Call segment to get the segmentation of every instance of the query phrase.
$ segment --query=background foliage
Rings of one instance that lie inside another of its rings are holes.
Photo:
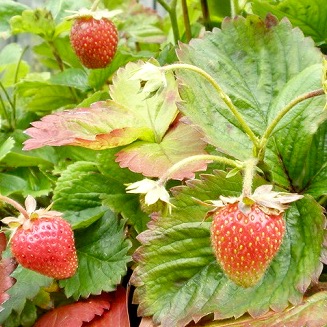
[[[122,10],[114,19],[120,38],[117,54],[111,65],[103,69],[89,70],[82,67],[72,50],[69,41],[70,21],[65,19],[67,11],[92,6],[90,1],[47,1],[42,8],[32,8],[10,0],[3,0],[0,9],[0,37],[6,40],[0,50],[0,193],[22,202],[28,194],[35,196],[42,208],[54,201],[54,209],[62,212],[74,229],[79,262],[77,274],[69,279],[58,282],[18,266],[13,262],[3,233],[0,234],[0,324],[4,326],[60,326],[68,313],[72,318],[71,326],[101,326],[114,321],[121,326],[130,326],[129,315],[134,318],[134,324],[147,323],[146,316],[152,317],[148,325],[181,326],[199,322],[208,326],[327,326],[323,308],[327,302],[324,267],[326,260],[325,208],[327,195],[326,99],[323,95],[303,101],[281,119],[269,138],[265,155],[255,179],[255,186],[271,183],[279,190],[304,194],[304,198],[293,204],[286,214],[287,230],[281,249],[261,282],[252,288],[244,289],[229,281],[217,264],[210,245],[210,220],[203,220],[208,209],[197,201],[215,200],[220,196],[238,196],[242,189],[242,174],[226,178],[229,168],[222,164],[202,162],[187,167],[178,172],[168,186],[172,194],[173,214],[150,214],[158,208],[145,208],[139,195],[126,193],[126,185],[146,177],[156,179],[179,160],[198,154],[218,154],[230,159],[245,160],[252,156],[253,145],[241,126],[210,84],[196,73],[180,69],[167,73],[167,87],[147,93],[144,83],[129,77],[147,61],[159,67],[178,62],[197,66],[209,73],[228,95],[258,138],[262,137],[267,127],[287,104],[298,96],[321,88],[326,74],[323,63],[327,40],[327,20],[324,0],[238,1],[158,1],[166,12],[163,16],[135,1],[103,1],[99,7]],[[24,47],[15,41],[15,36],[32,36],[33,47]],[[3,217],[16,213],[9,207],[1,203],[0,212]],[[136,308],[141,319],[135,321]]]

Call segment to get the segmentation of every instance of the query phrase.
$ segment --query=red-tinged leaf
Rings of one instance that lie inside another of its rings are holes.
[[[1,259],[1,254],[6,248],[6,243],[7,243],[5,234],[2,232],[0,232],[0,257]]]
[[[16,266],[15,262],[12,258],[8,258],[2,259],[1,253],[5,250],[6,246],[6,239],[5,234],[1,232],[0,235],[0,312],[2,309],[1,304],[3,304],[7,299],[8,301],[9,296],[6,292],[14,283],[14,279],[10,277],[11,273],[12,273]]]
[[[39,121],[33,122],[31,127],[26,130],[26,134],[32,137],[24,142],[24,150],[29,150],[48,145],[53,146],[71,145],[84,147],[98,150],[99,149],[110,148],[128,144],[138,139],[144,139],[148,140],[152,138],[152,131],[148,128],[130,111],[112,101],[94,103],[90,108],[80,108],[58,112],[45,116]]]
[[[62,306],[52,310],[48,312],[37,321],[34,327],[79,327],[83,326],[83,323],[92,321],[96,316],[102,316],[110,307],[110,301],[111,297],[105,293],[104,294],[97,296],[90,297],[88,300],[78,302]]]
[[[202,134],[198,131],[189,125],[179,122],[169,130],[160,143],[137,142],[127,147],[118,153],[116,160],[122,168],[128,167],[133,172],[141,173],[145,176],[150,177],[160,177],[174,164],[183,159],[198,154],[204,154],[206,144],[202,139]],[[196,171],[205,170],[207,165],[205,161],[197,161],[182,168],[170,177],[180,180],[186,178],[193,178]]]
[[[152,319],[148,317],[143,317],[139,326],[140,327],[158,327],[158,325],[155,325]]]
[[[130,327],[130,323],[129,318],[127,304],[127,297],[126,290],[122,287],[118,287],[116,291],[110,294],[111,300],[110,310],[106,312],[100,317],[97,318],[86,324],[83,324],[83,327],[106,327],[110,326],[121,327]]]

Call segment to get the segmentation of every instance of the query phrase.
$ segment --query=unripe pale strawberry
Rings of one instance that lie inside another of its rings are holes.
[[[238,285],[245,287],[251,287],[258,283],[263,276],[279,249],[285,233],[285,222],[283,218],[283,213],[275,214],[266,214],[257,204],[253,204],[245,213],[239,209],[239,202],[227,204],[216,211],[213,215],[213,220],[211,230],[211,242],[218,262],[227,276]]]

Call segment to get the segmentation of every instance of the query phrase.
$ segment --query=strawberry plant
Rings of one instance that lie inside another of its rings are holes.
[[[134,1],[87,1],[58,3],[49,0],[43,8],[30,8],[10,0],[5,0],[0,13],[6,20],[0,27],[3,36],[29,35],[35,43],[33,49],[23,48],[19,43],[9,42],[0,52],[0,97],[1,115],[0,176],[1,222],[0,245],[0,324],[4,326],[141,326],[146,324],[150,326],[325,326],[326,284],[326,145],[326,37],[326,13],[316,16],[316,9],[324,5],[323,0],[252,1],[223,1],[221,6],[214,1],[158,1],[164,11],[163,15]],[[85,35],[89,43],[75,44],[84,38],[82,24],[101,24],[101,34]],[[80,57],[84,46],[91,51],[92,59]],[[31,55],[36,64],[24,57]]]

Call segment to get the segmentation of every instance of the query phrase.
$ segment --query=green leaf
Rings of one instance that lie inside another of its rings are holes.
[[[10,36],[10,26],[9,21],[12,16],[19,15],[25,10],[29,8],[29,7],[23,4],[10,0],[3,0],[1,1],[0,12],[0,31],[4,39]]]
[[[84,69],[70,68],[51,77],[50,82],[54,85],[59,85],[71,87],[76,88],[84,92],[88,91],[90,89],[87,83],[88,78],[87,74]]]
[[[212,327],[242,327],[246,326],[257,327],[297,327],[310,326],[315,327],[326,326],[327,322],[326,312],[325,310],[327,303],[327,292],[323,291],[306,298],[304,302],[296,306],[289,307],[288,309],[283,312],[275,313],[273,314],[270,312],[258,319],[254,319],[250,317],[246,317],[237,321],[231,320],[224,322],[215,322],[205,326]]]
[[[295,0],[287,0],[279,1],[275,4],[260,0],[254,0],[252,3],[252,9],[254,13],[259,15],[264,18],[268,12],[274,15],[280,19],[287,17],[291,21],[292,25],[299,27],[303,31],[306,36],[311,36],[318,45],[327,44],[327,14],[325,10],[320,10],[326,5],[325,0],[303,0],[299,1]]]
[[[23,50],[20,45],[14,43],[10,43],[3,48],[0,53],[0,72],[2,73],[1,78],[1,82],[4,87],[13,86],[19,79],[24,78],[29,71],[29,65],[24,61],[20,61]],[[17,70],[19,64],[19,70]]]
[[[17,176],[3,173],[0,173],[0,194],[7,196],[13,193],[25,191],[27,185],[26,181],[22,178]]]
[[[313,177],[323,168],[327,155],[326,148],[324,148],[324,141],[326,138],[326,129],[327,111],[324,110],[325,98],[320,96],[301,102],[288,113],[279,123],[276,128],[268,146],[275,153],[267,156],[267,163],[271,168],[275,181],[287,188],[300,192],[309,187]],[[321,88],[321,64],[309,67],[298,74],[288,82],[273,103],[269,112],[270,120],[289,102],[298,95],[306,93],[307,91]],[[318,177],[314,183],[320,182]],[[323,184],[324,179],[320,180]]]
[[[130,247],[130,243],[124,239],[124,222],[119,220],[112,212],[108,211],[98,220],[86,229],[76,231],[75,238],[79,267],[75,275],[68,279],[60,281],[60,286],[65,288],[65,292],[68,297],[72,296],[76,299],[80,297],[87,297],[91,294],[99,294],[103,291],[114,291],[127,271],[127,263],[131,260],[127,253]]]
[[[52,84],[50,81],[36,81],[22,80],[16,84],[16,90],[17,94],[21,99],[23,103],[26,110],[37,112],[49,112],[56,109],[75,103],[76,99],[69,88],[65,86],[57,85]]]
[[[202,139],[203,135],[189,125],[179,122],[170,129],[159,143],[143,142],[136,142],[120,151],[117,155],[117,160],[122,168],[127,167],[132,171],[136,172],[148,177],[160,177],[174,164],[181,160],[193,155],[202,154],[206,153],[204,149],[206,144]],[[181,168],[169,178],[176,179],[193,178],[195,171],[206,170],[206,162],[199,161]]]
[[[321,54],[314,46],[312,40],[306,39],[300,31],[292,28],[290,24],[285,19],[279,23],[270,15],[264,21],[256,16],[250,16],[246,18],[224,19],[221,30],[215,29],[212,33],[208,33],[201,39],[194,39],[187,45],[181,44],[177,54],[181,62],[198,66],[210,74],[221,87],[229,96],[247,123],[257,136],[261,136],[276,112],[275,101],[290,81],[303,71],[313,66],[312,75],[308,81],[302,79],[301,92],[312,91],[311,87],[317,87],[317,81],[322,78],[316,64],[321,64]],[[183,101],[180,106],[181,111],[189,117],[192,122],[200,126],[205,133],[208,141],[218,148],[218,150],[238,159],[243,160],[252,156],[252,145],[247,136],[243,132],[239,123],[207,80],[195,73],[184,70],[175,70],[181,82],[181,88],[180,93]],[[288,87],[288,101],[298,95],[293,88]]]
[[[101,217],[106,208],[101,205],[107,206],[113,211],[122,215],[139,232],[144,230],[149,219],[140,209],[138,196],[126,193],[126,183],[134,182],[142,178],[138,175],[133,173],[126,169],[121,169],[115,161],[115,150],[105,150],[97,154],[96,162],[79,161],[70,165],[62,173],[56,183],[53,196],[54,204],[53,208],[64,213],[65,218],[71,223],[74,229],[85,228]]]
[[[167,40],[163,30],[162,18],[157,13],[157,12],[139,3],[132,3],[128,5],[125,4],[123,12],[121,21],[123,22],[119,25],[119,29],[123,30],[130,42],[141,43],[145,43],[158,44],[158,45],[163,43]]]
[[[11,18],[10,23],[13,34],[26,33],[32,33],[38,35],[47,40],[52,41],[55,30],[55,24],[51,12],[45,9],[40,9],[38,8],[34,10],[27,10],[23,11],[19,17],[18,15]]]
[[[119,68],[125,66],[128,62],[147,59],[153,57],[154,53],[145,53],[141,51],[134,54],[128,46],[120,45],[117,50],[112,62],[106,68],[102,69],[89,70],[89,79],[88,84],[96,90],[101,90],[104,86],[108,80]]]
[[[13,149],[15,142],[13,138],[12,137],[8,137],[0,146],[0,161]]]
[[[70,165],[65,171],[64,170],[56,183],[53,199],[54,203],[54,209],[65,213],[65,218],[72,224],[73,228],[78,228],[85,227],[94,221],[100,218],[101,213],[103,213],[105,209],[101,208],[102,204],[100,196],[112,192],[115,187],[110,180],[100,173],[96,163],[83,161],[78,161]]]
[[[56,22],[60,22],[64,19],[63,18],[70,14],[70,13],[66,11],[74,11],[78,10],[83,7],[88,9],[91,5],[91,1],[89,0],[81,0],[77,2],[74,0],[68,0],[62,1],[64,0],[57,1],[59,0],[48,0],[46,3],[46,7],[53,15],[56,21]]]
[[[3,157],[1,161],[1,165],[6,166],[15,167],[26,167],[37,166],[51,168],[57,159],[54,150],[50,148],[40,149],[35,150],[28,152],[28,153],[22,150],[22,142],[27,138],[20,129],[16,129],[13,134],[11,134],[15,142],[13,147],[7,155]],[[8,134],[2,134],[0,137],[0,142],[7,142],[8,138]]]
[[[123,68],[119,69],[113,80],[113,84],[110,88],[110,95],[115,102],[129,109],[130,112],[139,120],[143,122],[143,126],[145,126],[152,130],[155,136],[155,141],[160,141],[166,132],[169,126],[176,117],[177,111],[176,102],[179,101],[179,96],[176,82],[171,73],[166,74],[167,82],[167,87],[160,89],[154,94],[150,94],[146,92],[142,92],[141,86],[139,81],[130,79],[133,73],[144,64],[140,63],[138,64],[130,62]]]
[[[23,312],[27,299],[32,300],[38,293],[41,287],[46,287],[50,285],[53,279],[42,275],[30,270],[26,269],[19,265],[13,273],[12,277],[16,279],[16,283],[6,292],[10,295],[10,298],[3,304],[4,310],[0,312],[0,324],[3,324],[10,314],[14,311],[19,314]]]
[[[138,238],[142,245],[134,255],[138,265],[132,276],[132,283],[137,287],[134,300],[139,304],[139,313],[143,315],[153,315],[154,321],[164,326],[184,326],[193,319],[197,319],[214,312],[217,319],[238,317],[248,312],[255,317],[265,313],[270,309],[280,311],[286,308],[290,301],[294,306],[301,302],[303,294],[312,280],[317,281],[322,269],[321,257],[324,238],[325,219],[322,209],[309,195],[291,205],[285,215],[287,230],[281,248],[262,280],[254,287],[245,289],[236,285],[225,276],[216,261],[211,247],[210,234],[211,221],[203,221],[208,208],[199,204],[194,198],[204,201],[217,199],[220,195],[229,196],[238,196],[241,191],[241,178],[239,174],[226,180],[224,172],[218,172],[214,175],[204,175],[201,180],[190,181],[187,186],[178,188],[175,192],[174,207],[171,216],[160,217],[150,225],[148,230],[140,234]]]
[[[108,92],[106,91],[98,91],[93,93],[82,101],[82,102],[78,104],[78,107],[83,108],[89,107],[95,102],[108,100],[109,96]]]
[[[27,300],[25,304],[24,308],[20,314],[14,311],[11,314],[6,320],[4,326],[8,327],[25,326],[33,326],[37,318],[37,308],[33,302],[29,300]]]
[[[124,219],[128,220],[128,224],[133,226],[137,233],[144,231],[149,220],[148,214],[146,214],[141,210],[140,205],[139,196],[135,194],[130,194],[126,193],[126,184],[138,181],[138,180],[142,179],[142,176],[134,173],[127,169],[122,169],[115,161],[116,151],[110,150],[104,150],[98,156],[98,168],[111,186],[110,192],[100,195],[104,205],[108,206],[115,213],[121,214]]]

